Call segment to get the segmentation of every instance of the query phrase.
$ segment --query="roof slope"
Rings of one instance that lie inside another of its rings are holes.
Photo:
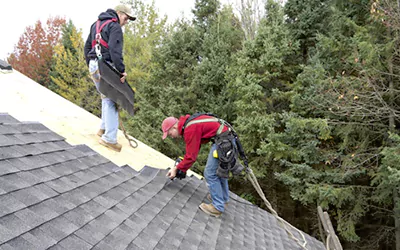
[[[119,167],[86,146],[81,145],[73,146],[65,142],[64,138],[51,131],[40,123],[22,123],[7,114],[0,114],[0,249],[166,249],[301,249],[287,235],[272,215],[261,209],[248,203],[231,193],[232,198],[240,201],[231,200],[223,216],[219,219],[212,218],[200,211],[197,207],[207,196],[207,188],[204,181],[191,177],[178,181],[171,181],[165,177],[166,171],[145,166],[139,173],[128,166]],[[323,243],[307,235],[308,249],[324,249]]]
[[[10,73],[3,73],[0,70],[0,84],[2,88],[0,92],[0,112],[8,113],[20,121],[36,121],[41,123],[58,134],[64,137],[69,144],[74,145],[85,144],[114,163],[120,166],[128,165],[138,171],[145,165],[150,165],[157,168],[165,169],[173,165],[175,161],[138,140],[139,146],[135,149],[130,147],[121,130],[118,131],[118,142],[123,145],[122,151],[118,153],[107,148],[98,143],[99,139],[96,134],[100,127],[101,119],[32,80],[15,70]],[[94,105],[101,107],[99,103]],[[160,130],[160,141],[162,135]]]

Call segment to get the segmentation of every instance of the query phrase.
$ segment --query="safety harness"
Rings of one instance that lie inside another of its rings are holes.
[[[102,74],[107,68],[113,72],[113,74],[117,73],[120,77],[120,73],[112,66],[108,63],[103,60],[102,61],[101,46],[109,48],[108,43],[102,39],[101,34],[102,29],[108,24],[112,22],[118,22],[118,18],[112,18],[104,21],[102,25],[100,20],[97,20],[96,25],[96,31],[95,38],[92,42],[92,49],[94,46],[98,60],[100,73]],[[120,114],[121,110],[120,105],[121,104],[117,105],[117,101],[113,100],[116,104],[116,107],[118,111],[118,116],[119,124],[123,131],[124,136],[128,140],[130,147],[134,148],[138,147],[138,143],[131,137],[129,137],[121,119]],[[130,90],[131,95],[133,100],[134,92],[128,84],[124,84],[126,85],[122,85],[126,90]],[[127,109],[129,114],[133,115],[133,101],[132,102],[132,108]],[[103,73],[100,81],[104,80],[105,76]]]
[[[108,49],[109,47],[108,43],[104,40],[102,39],[101,34],[102,29],[108,24],[112,22],[117,22],[118,20],[117,18],[113,18],[108,20],[106,20],[102,25],[100,20],[97,20],[96,25],[96,31],[95,38],[96,39],[92,40],[92,48],[95,47],[96,54],[99,59],[102,57],[101,54],[101,49],[100,45],[101,45]]]
[[[229,171],[234,175],[239,175],[244,169],[244,167],[237,158],[238,152],[241,157],[247,164],[247,159],[242,158],[243,155],[245,158],[244,151],[242,155],[241,153],[242,147],[238,137],[232,126],[224,120],[211,113],[198,113],[200,112],[194,114],[187,119],[182,127],[182,134],[184,133],[184,129],[194,124],[204,123],[211,122],[216,122],[221,123],[217,131],[215,136],[209,139],[216,145],[217,154],[216,154],[219,161],[219,166],[217,170],[217,175],[222,178],[229,178]],[[210,117],[194,120],[203,115],[210,116]],[[228,130],[222,133],[224,126],[228,126]]]

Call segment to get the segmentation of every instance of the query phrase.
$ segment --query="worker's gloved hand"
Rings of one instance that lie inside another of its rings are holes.
[[[168,172],[166,176],[172,180],[175,178],[178,170],[176,167],[172,167],[174,168],[171,168]]]
[[[179,180],[186,178],[186,172],[184,172],[178,169],[176,174],[176,178],[181,179]]]

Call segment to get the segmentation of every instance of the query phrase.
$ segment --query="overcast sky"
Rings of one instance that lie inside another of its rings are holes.
[[[99,13],[104,11],[109,8],[112,8],[119,4],[120,0],[97,0],[93,1],[89,0],[34,0],[7,0],[2,2],[1,7],[2,7],[1,16],[2,17],[0,47],[0,59],[5,59],[12,52],[20,37],[24,33],[26,26],[33,26],[39,19],[44,23],[49,17],[62,16],[67,20],[71,19],[76,27],[82,30],[83,34],[87,34],[91,24],[96,20]],[[183,14],[187,17],[191,17],[191,9],[193,9],[195,0],[155,0],[155,5],[161,15],[167,14],[169,20],[174,20]],[[227,3],[233,1],[227,0],[222,0],[221,3]],[[144,2],[151,3],[151,0],[143,0]]]

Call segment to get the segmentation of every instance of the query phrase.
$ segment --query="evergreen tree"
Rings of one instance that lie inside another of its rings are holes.
[[[162,45],[162,41],[165,37],[169,29],[166,23],[168,17],[160,17],[155,8],[154,1],[150,6],[139,0],[128,1],[134,11],[137,18],[134,22],[130,22],[125,26],[124,37],[124,61],[128,77],[128,82],[135,91],[135,103],[134,107],[136,112],[134,117],[129,117],[126,112],[121,112],[121,117],[127,129],[131,135],[154,147],[155,145],[151,144],[152,140],[147,140],[153,137],[154,132],[152,129],[155,124],[156,116],[159,120],[162,115],[158,112],[157,107],[153,107],[148,102],[153,100],[152,97],[146,97],[147,88],[153,86],[148,86],[151,74],[157,67],[157,63],[153,59],[154,50]]]
[[[306,63],[310,56],[310,52],[316,45],[316,39],[318,34],[326,34],[330,31],[327,29],[330,13],[330,4],[331,0],[324,0],[320,1],[310,0],[288,0],[284,7],[287,17],[286,21],[293,37],[300,42],[301,59],[300,63]]]
[[[219,3],[202,1],[197,3],[194,13],[199,13],[195,20],[203,20],[192,25],[187,21],[181,19],[170,29],[170,33],[163,39],[158,47],[153,50],[152,61],[153,65],[149,78],[140,85],[139,93],[140,97],[138,105],[139,109],[134,120],[131,124],[133,133],[150,145],[159,149],[164,153],[173,157],[183,154],[183,145],[177,145],[169,139],[164,142],[160,141],[160,126],[162,119],[168,116],[177,116],[198,111],[206,111],[225,115],[228,106],[225,102],[224,92],[228,83],[224,78],[228,66],[232,60],[230,56],[240,49],[243,36],[238,20],[233,14],[231,9],[227,8],[220,11],[209,6],[219,6]],[[200,162],[205,158],[204,154],[200,154]]]
[[[389,173],[387,165],[379,166],[384,159],[392,159],[390,148],[382,152],[382,146],[391,145],[387,135],[390,130],[390,117],[397,117],[394,104],[391,100],[390,66],[393,50],[393,38],[379,19],[373,20],[367,10],[371,7],[368,2],[356,3],[338,1],[330,7],[332,11],[327,29],[329,33],[317,35],[315,53],[302,73],[298,76],[292,95],[291,111],[306,117],[311,121],[318,121],[321,116],[329,126],[325,128],[328,133],[302,145],[291,143],[293,152],[304,152],[308,145],[316,145],[313,158],[299,160],[287,157],[281,161],[286,170],[278,175],[278,179],[284,182],[290,189],[292,197],[306,205],[320,205],[327,208],[337,223],[337,229],[345,244],[345,248],[351,249],[363,246],[377,250],[381,246],[392,246],[394,230],[388,230],[387,225],[393,225],[392,213],[388,212],[393,205],[386,195],[390,194],[393,202],[393,187],[388,188],[385,176]],[[285,131],[282,136],[291,135],[287,138],[296,138]],[[381,182],[386,184],[377,189],[377,183]],[[380,194],[385,186],[385,195]]]
[[[191,109],[192,112],[198,111],[211,112],[216,114],[229,121],[233,121],[235,113],[233,105],[233,100],[229,99],[227,92],[228,80],[225,76],[229,67],[232,63],[234,59],[234,55],[242,48],[242,43],[244,39],[244,35],[241,29],[239,21],[234,15],[231,7],[226,7],[217,13],[214,21],[210,23],[208,28],[204,35],[203,41],[193,81],[189,91],[195,95],[196,102],[193,102]]]
[[[281,122],[284,117],[288,119],[294,115],[284,113],[289,111],[289,100],[287,94],[290,90],[296,74],[300,69],[295,63],[296,52],[299,45],[294,41],[284,21],[283,7],[273,0],[267,1],[265,15],[258,27],[257,33],[254,39],[245,42],[243,51],[238,53],[235,65],[230,66],[228,77],[229,81],[229,96],[234,102],[234,107],[237,117],[234,123],[246,151],[251,161],[250,166],[256,171],[262,188],[269,191],[267,195],[275,208],[279,205],[278,210],[292,207],[291,201],[287,198],[284,187],[273,178],[274,173],[278,171],[280,167],[278,160],[283,157],[265,147],[269,140],[274,140],[274,132],[283,130],[285,121]],[[248,192],[247,197],[253,199],[249,193],[255,195],[252,187],[242,190]],[[289,211],[282,214],[287,218],[295,215]],[[285,145],[281,143],[278,147]]]
[[[153,51],[156,47],[161,45],[162,40],[168,32],[167,21],[167,17],[160,17],[155,8],[154,2],[150,5],[148,5],[139,0],[134,0],[129,3],[135,11],[136,20],[127,24],[124,33],[124,62],[127,69],[128,77],[132,86],[136,88],[140,88],[140,84],[148,79],[152,70],[155,66],[151,59],[152,59]]]
[[[84,58],[83,51],[84,44],[81,32],[77,30],[71,20],[63,27],[61,43],[55,47],[54,65],[52,69],[51,78],[54,83],[53,90],[57,93],[76,104],[97,115],[100,114],[99,106],[100,102],[100,96],[96,91],[94,84],[90,79],[88,69]]]
[[[161,44],[153,51],[152,62],[156,65],[151,71],[149,79],[143,83],[138,91],[140,93],[139,108],[132,123],[132,134],[149,145],[172,157],[183,154],[182,145],[179,147],[168,138],[164,143],[161,139],[161,133],[160,128],[162,120],[167,116],[179,116],[191,110],[195,97],[190,91],[190,85],[194,77],[194,70],[198,63],[199,47],[199,36],[196,30],[184,21],[180,21],[175,26],[172,32],[164,38]]]
[[[218,0],[195,0],[195,7],[192,11],[195,17],[194,18],[194,23],[199,27],[206,29],[209,24],[216,18],[217,12],[219,10],[220,6],[220,1]]]

